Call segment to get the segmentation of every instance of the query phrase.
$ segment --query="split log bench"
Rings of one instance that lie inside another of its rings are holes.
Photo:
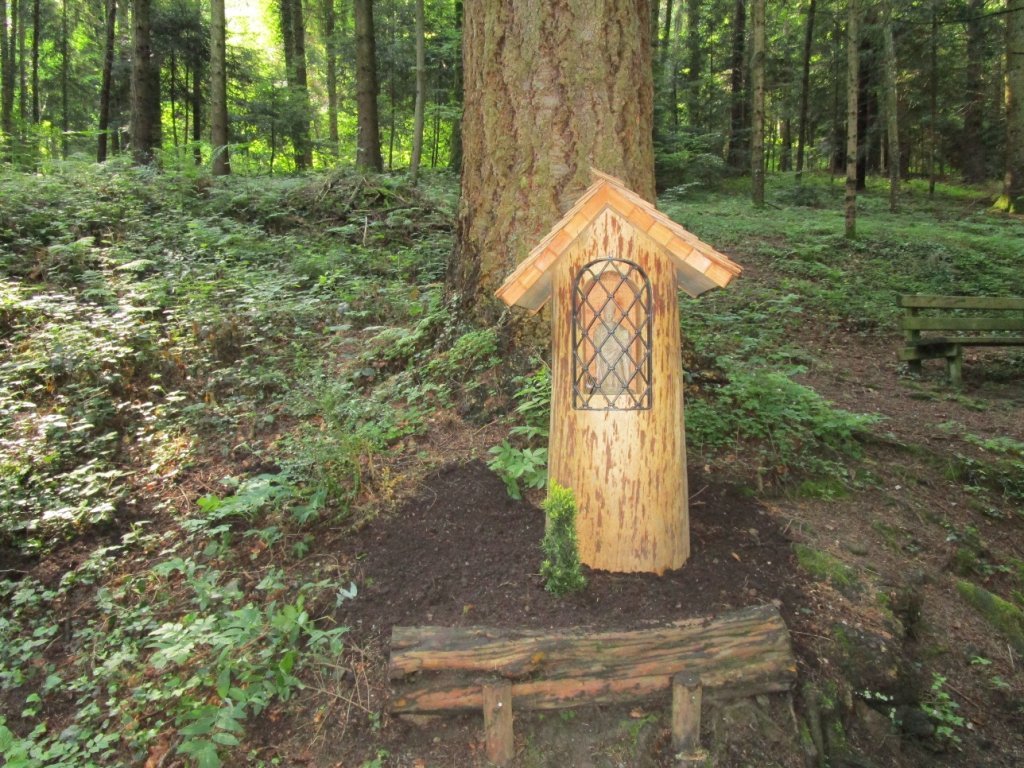
[[[477,628],[395,627],[392,633],[390,672],[393,690],[389,711],[398,714],[432,714],[482,710],[488,760],[505,766],[513,756],[512,709],[561,709],[587,704],[625,703],[672,696],[673,747],[678,753],[693,754],[699,751],[701,699],[716,701],[790,690],[796,678],[796,664],[787,627],[774,604],[732,611],[710,619],[684,620],[666,627],[632,631],[589,633],[574,630],[554,632]]]
[[[921,360],[944,358],[947,362],[948,375],[951,384],[959,387],[962,382],[962,348],[966,346],[1024,346],[1024,297],[985,297],[918,295],[902,295],[898,303],[904,310],[901,327],[904,332],[906,346],[898,352],[898,359],[909,363],[912,373],[921,373]],[[922,331],[937,331],[940,335],[921,336]]]

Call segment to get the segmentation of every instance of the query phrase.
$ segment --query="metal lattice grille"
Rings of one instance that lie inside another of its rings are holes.
[[[610,257],[587,263],[575,277],[573,289],[573,408],[586,410],[645,410],[651,408],[651,287],[645,272],[635,262]]]

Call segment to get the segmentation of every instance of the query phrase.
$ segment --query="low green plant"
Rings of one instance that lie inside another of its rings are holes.
[[[939,673],[933,673],[931,687],[921,703],[921,708],[935,724],[935,737],[938,741],[957,745],[961,743],[961,739],[957,731],[966,725],[966,719],[959,714],[959,705],[952,697],[946,688],[947,678]]]
[[[987,621],[1004,635],[1017,652],[1024,654],[1024,611],[1012,603],[971,582],[958,580],[956,587],[959,594],[969,604]]]
[[[515,499],[522,499],[522,487],[536,489],[543,488],[547,482],[547,469],[548,455],[547,440],[549,436],[551,389],[550,367],[543,365],[532,374],[519,379],[519,388],[515,394],[516,404],[515,413],[522,422],[510,429],[510,438],[489,449],[492,457],[488,463],[489,467],[501,477],[510,496]]]
[[[545,582],[546,589],[556,595],[563,595],[569,592],[582,590],[587,582],[582,572],[578,549],[578,543],[575,524],[577,509],[573,491],[552,482],[549,486],[548,494],[542,506],[546,514],[546,527],[541,547],[544,557],[541,567],[541,575]]]
[[[860,589],[861,585],[854,570],[829,553],[816,549],[800,543],[794,543],[793,548],[800,566],[818,580],[830,582],[838,589],[844,592],[854,592]]]

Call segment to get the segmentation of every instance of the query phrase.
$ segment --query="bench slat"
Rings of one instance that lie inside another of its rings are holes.
[[[900,295],[899,300],[899,306],[908,308],[965,309],[994,310],[1024,310],[1024,297],[989,297],[965,296],[912,295]]]
[[[713,620],[690,620],[665,628],[627,632],[590,633],[570,632],[547,633],[488,629],[412,628],[395,627],[393,631],[391,674],[396,689],[390,708],[395,712],[436,712],[479,709],[482,705],[480,677],[486,675],[512,678],[516,707],[559,708],[585,702],[603,703],[646,698],[670,690],[672,677],[679,672],[697,672],[711,699],[723,694],[744,695],[789,689],[796,677],[796,664],[785,623],[774,605],[732,611]]]
[[[901,325],[904,330],[945,330],[968,331],[1024,331],[1024,318],[1006,317],[935,316],[910,315],[902,318]]]

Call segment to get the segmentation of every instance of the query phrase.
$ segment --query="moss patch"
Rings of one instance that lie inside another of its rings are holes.
[[[1005,635],[1018,653],[1024,654],[1024,612],[1011,603],[975,584],[960,580],[957,584],[957,592],[994,627]]]
[[[825,552],[817,550],[802,544],[796,543],[794,549],[799,564],[816,579],[822,581],[827,581],[845,594],[855,593],[859,591],[861,586],[854,569],[846,565],[833,556]]]

